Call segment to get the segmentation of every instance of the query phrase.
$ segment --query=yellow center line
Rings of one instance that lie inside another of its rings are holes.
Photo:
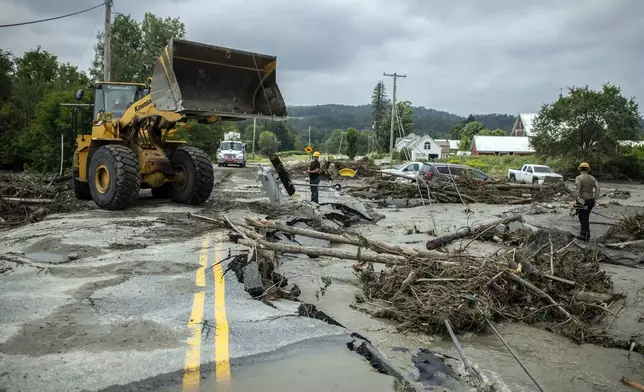
[[[183,383],[183,392],[194,392],[199,391],[201,354],[200,350],[202,325],[205,299],[205,292],[201,291],[194,294],[192,309],[188,325],[191,335],[187,341],[189,347],[185,359]],[[196,285],[199,287],[205,287],[205,269],[208,264],[208,249],[210,241],[207,235],[203,240],[199,260],[200,266],[196,274]]]
[[[230,386],[231,376],[229,358],[229,327],[226,314],[225,295],[225,285],[222,266],[219,262],[221,258],[221,242],[219,238],[215,239],[215,258],[213,270],[214,278],[214,293],[216,330],[214,343],[215,347],[215,371],[217,383],[224,386]]]

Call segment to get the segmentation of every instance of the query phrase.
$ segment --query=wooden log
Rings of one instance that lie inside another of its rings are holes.
[[[644,385],[634,381],[630,380],[625,377],[622,377],[621,382],[626,385],[628,385],[636,389],[636,390],[644,392]]]
[[[521,278],[517,275],[511,272],[506,271],[506,273],[510,278],[526,287],[541,297],[548,300],[558,311],[568,319],[572,317],[570,313],[567,311],[549,295],[531,283]]]
[[[28,198],[24,198],[6,197],[2,197],[2,199],[11,202],[13,202],[25,204],[51,204],[55,202],[55,200],[54,199],[50,199]]]
[[[257,246],[258,249],[275,251],[283,253],[304,254],[311,256],[325,256],[337,258],[384,264],[402,264],[407,262],[407,258],[401,256],[391,255],[378,255],[364,254],[359,250],[355,252],[332,248],[305,247],[303,246],[270,242],[264,239],[253,240],[241,239],[237,243],[250,247]]]
[[[335,243],[343,243],[361,247],[368,248],[378,253],[386,253],[411,257],[431,258],[437,256],[437,254],[415,249],[391,245],[377,241],[369,240],[361,236],[357,236],[339,235],[321,232],[309,229],[295,227],[273,221],[265,220],[258,220],[246,217],[246,223],[252,227],[261,228],[269,228],[298,235],[325,240]]]
[[[483,232],[500,224],[504,224],[506,225],[512,222],[518,221],[522,221],[523,217],[520,215],[511,215],[511,216],[483,225],[475,229],[468,228],[468,230],[465,230],[430,240],[426,243],[426,248],[429,250],[435,250],[452,242],[459,239],[477,235],[479,233]]]
[[[573,286],[576,286],[577,284],[576,282],[566,279],[562,278],[552,275],[547,274],[543,274],[543,276],[549,279],[557,281],[563,283]]]
[[[304,254],[311,256],[324,256],[342,259],[353,260],[364,262],[370,262],[382,264],[404,264],[408,262],[408,258],[402,256],[386,254],[365,254],[359,249],[355,252],[332,248],[307,247],[303,246],[279,243],[274,243],[264,239],[253,240],[245,239],[238,239],[239,244],[251,247],[257,246],[258,250],[270,250],[283,253]],[[431,258],[430,262],[438,263],[444,265],[457,265],[460,263],[438,258]]]
[[[631,247],[644,248],[644,239],[641,240],[629,241],[608,244],[604,245],[609,248],[618,249],[623,249],[629,247]]]
[[[608,303],[614,298],[614,294],[607,294],[592,292],[583,291],[579,291],[574,295],[574,299],[581,302],[595,302]]]
[[[517,205],[528,204],[532,203],[532,199],[525,199],[521,198],[519,199],[509,200],[508,199],[507,204],[512,205]]]

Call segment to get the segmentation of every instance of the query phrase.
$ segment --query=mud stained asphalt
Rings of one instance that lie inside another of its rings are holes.
[[[255,181],[255,168],[216,168],[215,192],[204,206],[190,207],[153,199],[144,190],[136,206],[125,211],[110,212],[93,208],[79,213],[51,215],[43,221],[0,233],[0,250],[28,261],[24,263],[3,262],[0,277],[0,390],[13,391],[227,391],[271,391],[310,390],[393,391],[393,378],[376,372],[364,359],[347,348],[346,343],[352,340],[347,330],[316,319],[297,316],[297,302],[280,301],[271,307],[251,298],[232,274],[224,274],[227,264],[218,262],[239,248],[228,242],[225,231],[210,224],[188,218],[188,212],[206,214],[223,209],[232,215],[242,216],[248,211],[247,203],[264,198]],[[67,260],[73,252],[79,258]]]

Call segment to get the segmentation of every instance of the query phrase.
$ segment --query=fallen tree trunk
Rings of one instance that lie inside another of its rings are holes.
[[[615,243],[608,244],[604,245],[609,248],[617,249],[621,249],[620,250],[625,248],[632,247],[644,248],[644,239],[642,240],[638,240]]]
[[[460,232],[450,234],[430,240],[426,244],[426,248],[429,250],[434,250],[451,243],[456,240],[479,234],[490,230],[500,224],[508,224],[517,221],[522,221],[523,217],[520,215],[513,215],[508,217],[483,225],[473,230],[469,228]]]
[[[332,248],[307,247],[303,246],[271,242],[264,239],[253,240],[245,239],[239,239],[237,242],[242,245],[252,247],[256,246],[260,250],[271,250],[284,253],[303,254],[311,256],[325,256],[342,259],[356,260],[362,262],[368,262],[384,264],[403,264],[408,262],[408,258],[396,255],[372,254],[365,254],[359,249],[355,252]],[[438,259],[434,257],[427,262],[433,262],[445,265],[457,265],[460,263]]]
[[[11,202],[15,202],[25,204],[51,204],[55,202],[55,200],[53,199],[48,199],[26,198],[22,198],[6,197],[2,197],[2,199]]]
[[[310,256],[325,256],[343,259],[355,260],[363,262],[370,262],[384,264],[401,264],[407,261],[405,257],[393,255],[376,255],[364,254],[359,250],[355,252],[331,248],[307,247],[303,246],[279,243],[274,243],[264,239],[253,240],[245,239],[239,239],[238,243],[245,246],[256,247],[261,250],[271,250],[284,253],[304,254]]]
[[[278,222],[266,220],[258,220],[246,217],[246,223],[252,227],[261,228],[269,228],[298,235],[325,240],[335,243],[342,243],[370,249],[377,253],[386,253],[411,257],[431,258],[438,256],[437,254],[415,249],[391,245],[376,241],[369,240],[361,236],[356,237],[332,234],[317,231],[309,229],[299,228],[283,224]]]
[[[591,292],[584,291],[580,291],[574,295],[574,299],[581,302],[594,302],[609,303],[615,296],[612,294],[606,294]]]

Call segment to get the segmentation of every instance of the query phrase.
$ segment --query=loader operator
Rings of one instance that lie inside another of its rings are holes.
[[[319,160],[320,153],[317,151],[313,153],[313,159],[308,170],[310,183],[311,193],[311,201],[315,203],[319,203],[319,187],[321,166]]]
[[[582,162],[579,166],[580,175],[576,177],[576,201],[580,208],[578,214],[579,220],[581,225],[580,234],[577,238],[586,241],[590,241],[590,233],[589,218],[591,211],[595,204],[595,200],[599,197],[600,191],[600,187],[598,182],[593,176],[589,174],[590,167],[588,163]]]

